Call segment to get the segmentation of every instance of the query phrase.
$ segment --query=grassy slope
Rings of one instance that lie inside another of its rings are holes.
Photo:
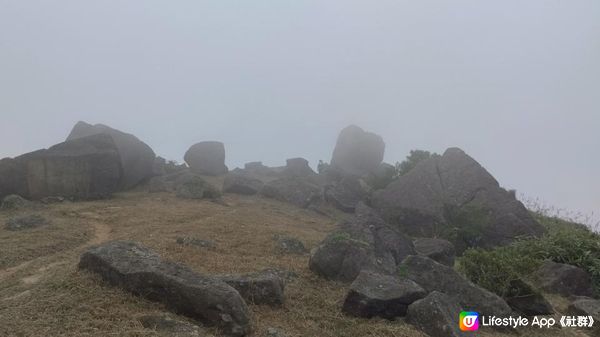
[[[289,336],[424,336],[402,321],[367,320],[350,318],[341,314],[340,308],[348,286],[318,278],[307,269],[308,256],[282,256],[275,253],[272,237],[276,234],[286,234],[299,238],[309,248],[314,248],[335,225],[333,219],[275,201],[261,198],[227,195],[224,199],[228,206],[205,201],[189,201],[176,199],[170,194],[132,193],[120,194],[111,200],[93,202],[57,204],[26,212],[42,214],[53,221],[51,226],[20,232],[9,232],[0,226],[0,336],[157,336],[155,332],[143,328],[135,318],[141,314],[165,311],[163,306],[138,298],[106,285],[91,274],[77,271],[76,267],[80,253],[89,245],[113,239],[136,240],[158,251],[164,258],[183,263],[199,272],[212,274],[253,272],[267,267],[281,267],[295,272],[300,276],[286,287],[287,303],[282,309],[274,309],[264,306],[251,306],[257,336],[263,336],[268,327],[280,328]],[[175,240],[179,236],[190,236],[217,241],[217,249],[213,251],[176,245]],[[553,330],[549,332],[523,331],[524,336],[576,336]],[[12,214],[0,213],[0,225]],[[499,336],[499,333],[484,333],[479,336]],[[213,329],[208,329],[209,334],[220,335]]]

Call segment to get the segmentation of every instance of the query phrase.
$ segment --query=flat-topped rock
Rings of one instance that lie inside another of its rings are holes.
[[[228,335],[235,336],[244,336],[250,333],[251,325],[248,307],[238,291],[227,284],[213,277],[204,276],[194,272],[182,265],[162,260],[159,255],[147,248],[137,243],[125,241],[113,241],[88,249],[81,257],[78,268],[98,274],[104,281],[140,296],[163,303],[173,311],[190,317],[205,323],[218,326]]]
[[[396,317],[405,316],[408,305],[426,296],[427,294],[424,289],[411,280],[388,275],[385,275],[370,271],[362,271],[352,284],[344,302],[342,309],[343,312],[349,315],[358,317],[371,318],[377,316],[388,319],[392,319]]]
[[[217,277],[221,280],[237,290],[244,299],[249,302],[255,304],[264,304],[277,306],[282,305],[285,301],[284,290],[285,286],[285,282],[277,273],[270,270],[263,270],[263,271],[255,273],[243,275],[228,275]]]

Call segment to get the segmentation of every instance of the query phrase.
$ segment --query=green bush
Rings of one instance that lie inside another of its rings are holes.
[[[577,266],[587,271],[591,275],[596,291],[600,290],[600,235],[594,233],[582,226],[570,223],[554,218],[548,218],[537,215],[538,220],[547,228],[547,233],[541,238],[526,239],[517,241],[510,245],[489,250],[477,249],[469,249],[458,260],[458,269],[471,281],[501,296],[505,296],[510,293],[510,282],[520,278],[525,278],[539,267],[542,262],[547,259],[555,262],[568,264]]]
[[[411,150],[409,155],[407,156],[405,160],[401,162],[396,164],[396,173],[397,177],[404,175],[414,168],[421,162],[432,157],[437,156],[437,154],[422,150]]]

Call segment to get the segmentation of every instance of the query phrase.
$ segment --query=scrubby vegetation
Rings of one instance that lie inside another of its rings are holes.
[[[411,150],[409,154],[403,162],[396,163],[396,177],[404,175],[415,167],[421,162],[432,157],[437,156],[437,153],[432,153],[428,151],[421,150],[415,149],[417,150]]]
[[[509,246],[501,247],[492,250],[474,249],[468,249],[458,261],[458,268],[473,282],[501,296],[506,296],[514,291],[511,287],[511,282],[520,279],[525,279],[546,259],[556,262],[574,265],[584,269],[591,275],[596,290],[600,292],[600,236],[584,226],[554,217],[548,217],[534,212],[536,219],[546,227],[547,233],[540,238],[519,240]]]

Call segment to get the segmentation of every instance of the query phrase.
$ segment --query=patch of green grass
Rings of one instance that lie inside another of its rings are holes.
[[[555,262],[573,265],[586,270],[592,278],[596,290],[600,292],[600,235],[592,232],[583,226],[555,218],[550,218],[535,214],[536,219],[547,229],[547,233],[540,238],[532,238],[517,241],[510,245],[496,248],[492,250],[474,249],[468,249],[458,261],[459,270],[468,278],[475,283],[501,296],[510,294],[510,282],[520,278],[525,278],[539,267],[544,260],[551,260]]]

